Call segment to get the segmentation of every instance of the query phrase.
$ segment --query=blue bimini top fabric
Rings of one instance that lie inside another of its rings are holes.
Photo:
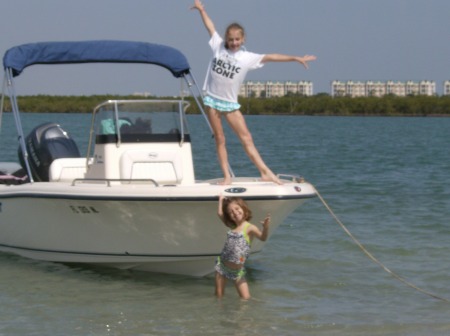
[[[82,63],[144,63],[157,65],[167,69],[176,77],[180,77],[189,72],[190,67],[186,58],[180,51],[168,46],[143,42],[125,41],[100,40],[96,41],[54,42],[42,42],[26,44],[10,48],[5,54],[3,60],[4,69],[11,68],[13,76],[18,76],[26,67],[36,64],[59,64]]]

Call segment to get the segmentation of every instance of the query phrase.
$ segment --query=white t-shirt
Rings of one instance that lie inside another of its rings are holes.
[[[226,49],[223,40],[216,31],[210,39],[209,44],[213,52],[213,57],[209,64],[203,89],[207,95],[222,100],[229,102],[237,103],[238,94],[241,85],[245,79],[247,72],[254,69],[260,68],[265,64],[261,63],[264,54],[258,54],[250,52],[244,50],[240,50],[234,53]]]

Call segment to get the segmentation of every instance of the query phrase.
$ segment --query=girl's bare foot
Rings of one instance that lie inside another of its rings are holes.
[[[270,181],[275,183],[279,185],[282,185],[283,183],[281,181],[273,172],[270,171],[261,175],[261,180],[264,181]]]
[[[217,183],[220,185],[230,185],[232,184],[231,177],[225,177],[222,182]]]

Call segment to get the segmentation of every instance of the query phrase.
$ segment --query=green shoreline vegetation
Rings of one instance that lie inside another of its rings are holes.
[[[255,115],[300,115],[345,116],[450,116],[450,96],[414,96],[400,97],[392,95],[388,95],[381,97],[332,97],[324,92],[313,96],[304,96],[294,95],[270,98],[240,98],[241,110],[244,114]],[[104,101],[111,99],[176,99],[172,97],[142,97],[134,95],[121,96],[113,95],[69,96],[35,95],[31,96],[18,96],[19,110],[23,112],[45,113],[91,113],[94,107]],[[187,112],[189,114],[196,114],[201,113],[195,104],[191,104]],[[4,111],[11,112],[9,99],[5,96]],[[185,100],[193,100],[191,96]]]

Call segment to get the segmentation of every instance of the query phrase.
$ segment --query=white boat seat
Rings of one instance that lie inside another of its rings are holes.
[[[54,160],[51,164],[49,168],[49,182],[72,181],[78,178],[84,178],[86,171],[86,158],[60,158]]]
[[[165,151],[145,150],[128,150],[123,153],[120,160],[120,179],[152,179],[159,183],[168,184],[176,184],[180,183],[183,177],[182,170],[182,162],[179,153],[169,150]]]

